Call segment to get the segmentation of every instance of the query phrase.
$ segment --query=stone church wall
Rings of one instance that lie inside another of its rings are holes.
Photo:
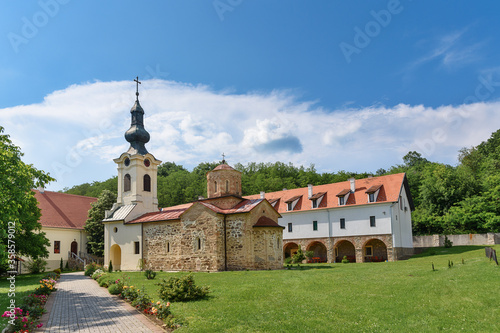
[[[165,222],[159,222],[144,224],[144,258],[146,261],[146,267],[156,270],[177,271],[215,271],[224,269],[223,256],[223,250],[220,245],[222,243],[220,239],[222,234],[220,219],[213,213],[200,205],[196,205],[191,208],[183,217],[181,221]]]

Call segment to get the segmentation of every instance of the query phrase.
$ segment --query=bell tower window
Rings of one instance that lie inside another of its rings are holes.
[[[215,181],[214,184],[214,191],[216,194],[218,190],[217,185],[217,181]]]
[[[229,191],[229,182],[230,181],[226,180],[226,193],[230,192]]]
[[[129,174],[126,174],[124,177],[124,192],[127,192],[131,190],[131,178]]]
[[[144,175],[143,179],[144,191],[149,192],[151,192],[151,178],[148,174]]]

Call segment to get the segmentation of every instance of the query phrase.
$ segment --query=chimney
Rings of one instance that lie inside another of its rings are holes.
[[[313,186],[312,184],[308,184],[308,198],[311,198],[313,195]]]
[[[355,178],[351,178],[349,179],[350,183],[350,189],[353,194],[355,191]]]
[[[260,192],[260,197],[261,199],[265,199],[265,192],[263,191]]]
[[[38,187],[37,189],[40,193],[44,193],[44,187]]]

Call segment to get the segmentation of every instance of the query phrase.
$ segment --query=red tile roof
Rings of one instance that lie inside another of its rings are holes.
[[[384,185],[378,184],[380,185],[374,185],[372,186],[367,190],[364,192],[369,194],[371,193],[375,193],[378,189],[382,187]]]
[[[88,197],[63,193],[58,192],[46,191],[42,193],[37,190],[34,190],[36,198],[38,202],[38,206],[41,210],[41,215],[40,222],[43,227],[68,228],[73,229],[83,229],[83,228],[88,217],[88,212],[91,207],[91,203],[96,202],[97,198]]]
[[[258,219],[257,223],[252,226],[255,227],[278,227],[284,229],[284,227],[280,225],[271,219],[265,216],[263,216]]]
[[[320,193],[313,194],[313,196],[311,196],[311,198],[308,198],[312,200],[314,199],[318,199],[325,195],[327,193],[325,192],[318,192]]]
[[[235,170],[235,169],[228,165],[224,163],[217,166],[217,167],[213,169],[213,171],[220,170]]]
[[[158,212],[153,212],[145,214],[127,223],[129,224],[134,223],[153,222],[173,220],[180,219],[183,213],[189,209],[192,205],[196,204],[200,204],[208,208],[217,213],[226,214],[232,214],[245,213],[250,211],[263,201],[263,199],[254,199],[252,200],[244,200],[232,208],[228,209],[222,209],[212,204],[203,201],[199,201],[195,202],[171,207],[163,208]]]
[[[404,173],[355,180],[355,193],[351,193],[348,200],[344,206],[339,206],[337,196],[346,191],[350,191],[350,182],[347,181],[323,185],[318,185],[313,187],[315,192],[326,192],[320,206],[314,209],[342,207],[369,204],[374,204],[382,202],[394,202],[398,201],[402,186],[405,186],[409,198],[410,204],[413,210],[413,204],[409,190],[407,181]],[[275,208],[279,213],[287,213],[287,202],[302,196],[302,201],[308,200],[308,187],[275,192],[265,193],[265,198],[270,202],[281,199]],[[375,186],[382,186],[378,195],[376,203],[368,203],[368,194],[365,192]],[[313,210],[310,204],[300,204],[300,200],[293,211],[300,211]],[[245,196],[246,199],[253,199],[260,198],[260,194]]]

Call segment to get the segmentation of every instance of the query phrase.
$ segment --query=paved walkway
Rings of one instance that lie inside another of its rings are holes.
[[[58,290],[50,296],[47,306],[48,313],[41,318],[44,325],[41,331],[50,333],[75,332],[89,333],[100,332],[107,332],[111,333],[120,332],[164,332],[163,330],[151,322],[127,303],[109,294],[107,289],[99,287],[95,281],[83,275],[83,272],[62,274],[56,286]]]

